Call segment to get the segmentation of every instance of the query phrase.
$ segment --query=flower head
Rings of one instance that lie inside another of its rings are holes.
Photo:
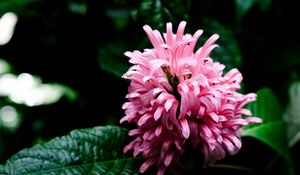
[[[194,52],[196,43],[204,31],[200,30],[196,31],[193,35],[183,33],[187,22],[180,23],[176,33],[173,33],[171,23],[167,23],[167,31],[162,35],[158,30],[152,30],[150,26],[146,25],[143,27],[154,48],[150,49],[146,49],[142,52],[138,51],[128,52],[124,54],[131,59],[128,61],[134,65],[122,76],[131,81],[126,98],[130,101],[122,105],[126,115],[120,121],[121,123],[125,121],[137,124],[137,128],[128,132],[130,136],[137,137],[123,149],[125,153],[132,148],[135,156],[142,152],[143,157],[147,159],[140,168],[141,174],[154,164],[158,166],[158,175],[162,175],[171,163],[177,164],[181,155],[187,150],[185,142],[189,141],[194,149],[198,149],[205,155],[205,165],[213,163],[217,160],[224,158],[226,151],[230,154],[235,154],[241,147],[240,128],[251,123],[256,123],[261,122],[261,119],[254,117],[243,118],[242,116],[252,116],[251,111],[243,108],[244,105],[256,99],[256,95],[252,93],[244,95],[238,92],[242,79],[242,75],[237,69],[233,69],[223,75],[224,65],[213,61],[209,56],[212,50],[218,46],[215,42],[219,37],[216,33],[208,39],[203,46]]]

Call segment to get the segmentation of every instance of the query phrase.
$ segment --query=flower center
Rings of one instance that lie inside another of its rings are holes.
[[[170,67],[168,66],[161,66],[161,68],[165,74],[168,80],[168,84],[169,83],[173,90],[173,92],[171,92],[167,90],[171,95],[172,93],[179,102],[181,98],[181,96],[178,92],[177,89],[179,82],[179,80],[177,76],[176,75],[172,75],[170,69]]]

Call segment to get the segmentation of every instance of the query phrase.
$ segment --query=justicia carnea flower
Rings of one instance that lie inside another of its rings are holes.
[[[241,147],[240,128],[251,123],[260,123],[261,119],[254,117],[245,118],[241,116],[252,116],[251,111],[243,108],[244,105],[256,99],[256,95],[252,93],[244,95],[238,92],[242,79],[242,75],[237,69],[233,69],[223,75],[224,65],[213,61],[209,56],[212,50],[219,45],[214,42],[220,37],[216,34],[212,35],[195,53],[194,50],[196,43],[202,34],[202,30],[196,31],[193,35],[184,33],[186,22],[182,21],[179,25],[177,32],[173,34],[171,22],[166,24],[167,30],[162,36],[158,30],[152,30],[150,26],[146,25],[143,27],[154,48],[150,49],[146,49],[142,52],[138,51],[126,52],[125,55],[130,58],[129,62],[134,64],[122,77],[131,80],[126,98],[130,101],[122,105],[126,115],[120,121],[121,123],[125,121],[137,124],[137,128],[129,131],[130,136],[137,137],[124,148],[124,153],[132,149],[134,156],[137,156],[140,152],[146,160],[139,169],[141,173],[145,172],[150,166],[156,164],[158,168],[158,175],[162,175],[171,163],[175,164],[180,160],[180,156],[187,150],[185,142],[190,142],[193,149],[198,149],[204,154],[205,165],[209,165],[217,160],[224,158],[226,153],[233,154],[237,153]]]

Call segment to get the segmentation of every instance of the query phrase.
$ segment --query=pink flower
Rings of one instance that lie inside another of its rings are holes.
[[[167,32],[162,35],[157,30],[153,30],[147,24],[143,27],[151,42],[154,48],[150,49],[146,49],[142,52],[138,51],[128,52],[124,54],[131,59],[128,61],[134,65],[122,76],[131,81],[126,98],[130,101],[122,105],[126,115],[120,121],[121,123],[125,121],[137,124],[137,128],[129,131],[129,136],[135,136],[136,138],[124,148],[124,153],[133,148],[134,157],[141,153],[146,160],[140,168],[141,173],[145,172],[150,166],[156,164],[158,168],[158,175],[163,175],[167,168],[172,163],[178,163],[180,156],[186,151],[185,144],[189,140],[193,148],[201,150],[205,157],[205,165],[213,163],[217,160],[224,158],[226,152],[233,154],[237,153],[241,147],[240,128],[251,123],[260,123],[261,119],[254,117],[243,118],[242,116],[252,116],[251,111],[243,108],[244,105],[255,100],[257,96],[253,93],[245,95],[237,92],[240,87],[240,83],[242,80],[242,75],[237,69],[233,69],[223,75],[224,65],[213,61],[209,56],[212,50],[219,45],[213,43],[220,37],[216,34],[212,35],[201,48],[194,53],[194,49],[197,41],[203,33],[202,29],[197,31],[192,35],[183,33],[187,22],[180,22],[176,35],[172,32],[172,23],[167,23]]]

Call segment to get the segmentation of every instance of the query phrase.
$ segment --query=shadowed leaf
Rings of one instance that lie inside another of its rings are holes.
[[[37,145],[32,148],[22,150],[11,157],[5,164],[0,166],[0,174],[11,175],[17,175],[19,174],[26,175],[40,174],[38,175],[61,174],[75,174],[79,175],[94,174],[116,174],[127,175],[138,174],[134,164],[135,159],[125,157],[122,151],[124,145],[127,139],[127,132],[126,130],[116,126],[108,126],[104,127],[98,127],[86,129],[74,130],[68,135],[56,138],[46,143]]]

